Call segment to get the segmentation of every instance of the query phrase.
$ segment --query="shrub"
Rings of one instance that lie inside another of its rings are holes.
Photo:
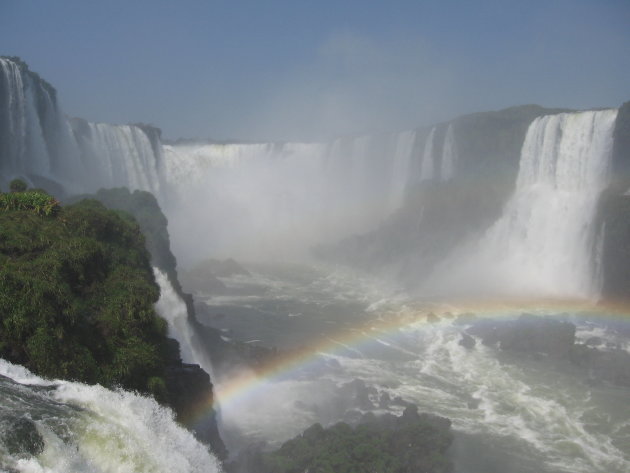
[[[154,305],[159,296],[159,288],[155,283],[143,237],[136,223],[107,209],[97,202],[88,200],[62,208],[54,198],[42,192],[28,192],[0,195],[0,356],[23,365],[42,376],[69,379],[112,386],[119,385],[144,392],[161,392],[159,380],[168,361],[165,323],[155,314]],[[41,218],[47,215],[56,218]]]
[[[9,187],[11,192],[23,192],[27,190],[27,185],[23,180],[19,179],[15,179],[10,182],[10,183]]]
[[[35,190],[31,191],[13,191],[10,193],[4,193],[0,194],[0,210],[10,211],[23,210],[31,211],[40,216],[53,216],[57,214],[60,208],[59,202],[53,197],[41,190]]]

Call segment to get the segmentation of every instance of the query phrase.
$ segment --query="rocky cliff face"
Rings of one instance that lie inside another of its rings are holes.
[[[183,292],[178,278],[176,257],[171,252],[166,218],[162,212],[156,199],[151,193],[137,190],[131,193],[127,188],[100,189],[95,195],[73,197],[70,201],[76,201],[86,197],[95,198],[104,204],[107,208],[126,212],[135,218],[144,236],[145,243],[150,256],[152,266],[158,268],[166,274],[173,289],[185,301],[187,308],[187,321],[193,329],[191,342],[209,354],[213,355],[222,351],[223,342],[218,331],[201,325],[197,320],[191,295]],[[193,430],[199,439],[210,446],[219,458],[226,458],[227,452],[218,431],[216,413],[213,407],[213,387],[209,375],[198,364],[182,363],[180,356],[180,347],[177,341],[171,340],[171,358],[166,368],[165,380],[170,402],[181,422]]]
[[[102,187],[124,186],[156,192],[161,187],[160,172],[162,148],[159,129],[146,125],[113,125],[98,123],[91,123],[81,119],[67,119],[58,103],[56,90],[17,57],[0,57],[0,184],[5,185],[13,177],[21,177],[36,187],[43,187],[56,194],[92,191]]]
[[[630,189],[630,102],[626,102],[619,109],[613,135],[612,166],[611,186],[603,196],[600,204],[599,217],[603,227],[601,255],[602,285],[602,297],[606,299],[623,300],[630,300],[630,197],[628,193]]]

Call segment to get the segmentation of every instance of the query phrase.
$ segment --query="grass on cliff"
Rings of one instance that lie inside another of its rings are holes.
[[[155,314],[154,305],[159,296],[159,289],[155,282],[140,229],[133,219],[124,213],[111,211],[95,200],[84,200],[74,205],[61,207],[57,201],[41,190],[0,194],[0,357],[23,365],[39,375],[128,388],[160,395],[164,385],[162,374],[168,358],[165,321]]]

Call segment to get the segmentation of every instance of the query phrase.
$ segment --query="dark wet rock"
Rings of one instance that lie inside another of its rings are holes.
[[[510,321],[485,320],[474,323],[472,327],[467,330],[469,334],[480,337],[485,345],[495,345],[506,351],[530,354],[534,355],[539,354],[559,359],[569,359],[575,340],[575,327],[572,323],[524,314],[516,320]]]
[[[169,366],[166,371],[165,379],[169,402],[176,413],[178,421],[190,428],[198,439],[209,446],[216,455],[223,460],[227,455],[227,450],[219,434],[216,421],[216,411],[212,408],[213,402],[213,386],[207,373],[196,364],[182,364]]]
[[[584,345],[576,345],[571,355],[571,361],[575,364],[588,370],[589,378],[595,386],[600,382],[604,382],[620,386],[630,387],[630,353],[623,350],[617,349],[606,351],[588,347]]]
[[[397,396],[393,398],[391,402],[391,405],[397,406],[401,406],[406,407],[412,404],[407,401],[405,401],[402,397],[398,396]]]
[[[471,396],[468,400],[467,403],[467,407],[470,409],[477,409],[479,406],[481,402],[481,400],[479,399],[477,399]]]
[[[465,348],[469,350],[473,349],[476,345],[476,340],[471,336],[465,333],[463,333],[461,338],[458,343]]]
[[[523,315],[516,320],[508,321],[484,319],[475,322],[466,330],[469,334],[481,338],[483,344],[494,347],[506,352],[525,354],[533,360],[554,360],[562,362],[569,362],[585,370],[592,386],[602,382],[630,387],[630,354],[614,345],[610,346],[606,343],[606,349],[594,348],[590,345],[601,347],[603,340],[598,337],[592,337],[584,344],[575,344],[575,326],[568,322],[529,315]]]
[[[220,277],[229,277],[237,275],[251,276],[250,272],[247,270],[240,264],[232,258],[229,258],[225,260],[218,260],[214,259],[206,260],[203,264],[207,266],[212,272],[215,276]]]
[[[380,397],[379,400],[379,408],[383,409],[388,408],[391,403],[391,399],[388,393],[387,392],[383,392]]]
[[[34,422],[28,418],[8,416],[0,419],[1,432],[0,435],[0,441],[11,455],[22,457],[28,457],[40,454],[44,449],[45,443]]]
[[[211,272],[207,272],[201,268],[196,268],[192,270],[183,272],[180,275],[181,284],[186,290],[194,293],[223,294],[227,289],[226,285]]]
[[[341,386],[340,391],[340,395],[344,398],[350,401],[352,406],[363,410],[370,410],[376,408],[372,402],[371,397],[377,398],[378,393],[375,387],[365,385],[365,382],[359,379],[354,379],[354,380]]]
[[[585,345],[590,346],[599,346],[603,344],[604,343],[602,338],[598,337],[590,337],[585,341]]]
[[[196,265],[191,269],[180,274],[180,279],[184,287],[189,291],[215,294],[219,294],[227,292],[229,288],[218,278],[225,278],[239,275],[246,276],[250,276],[249,272],[233,259],[220,260],[212,259],[208,259]]]

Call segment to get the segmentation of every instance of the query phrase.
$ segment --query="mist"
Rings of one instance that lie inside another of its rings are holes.
[[[365,465],[395,465],[395,470],[440,473],[602,473],[630,471],[628,396],[630,392],[630,198],[629,5],[619,1],[449,2],[237,2],[60,2],[5,2],[0,8],[0,42],[7,50],[0,58],[0,186],[4,192],[15,177],[48,192],[65,205],[87,196],[134,215],[139,225],[129,230],[147,251],[134,268],[156,294],[155,325],[161,342],[145,350],[169,351],[168,366],[155,368],[169,382],[174,370],[182,370],[181,392],[202,394],[185,398],[176,419],[196,433],[197,439],[176,425],[158,375],[146,387],[164,406],[120,390],[115,394],[77,384],[73,389],[91,400],[77,411],[74,399],[64,408],[62,429],[47,422],[29,402],[51,408],[49,394],[67,382],[39,391],[21,386],[40,374],[14,375],[25,368],[0,361],[2,388],[20,400],[20,415],[41,446],[14,452],[4,446],[13,433],[12,405],[0,399],[0,467],[22,472],[22,465],[45,470],[50,456],[70,461],[78,450],[85,460],[76,470],[120,470],[117,456],[100,450],[100,438],[126,447],[126,435],[153,440],[133,459],[157,471],[168,470],[169,460],[153,454],[163,439],[194,458],[200,470],[234,473],[278,473],[281,464],[288,470],[366,471]],[[110,428],[113,410],[96,426],[85,420],[114,398],[145,412],[124,428]],[[8,248],[0,257],[12,262],[16,247],[0,228],[0,243]],[[79,303],[70,315],[77,319],[92,310]],[[29,220],[47,223],[58,216],[28,215]],[[22,349],[25,360],[39,339]],[[0,287],[14,281],[1,273]]]

